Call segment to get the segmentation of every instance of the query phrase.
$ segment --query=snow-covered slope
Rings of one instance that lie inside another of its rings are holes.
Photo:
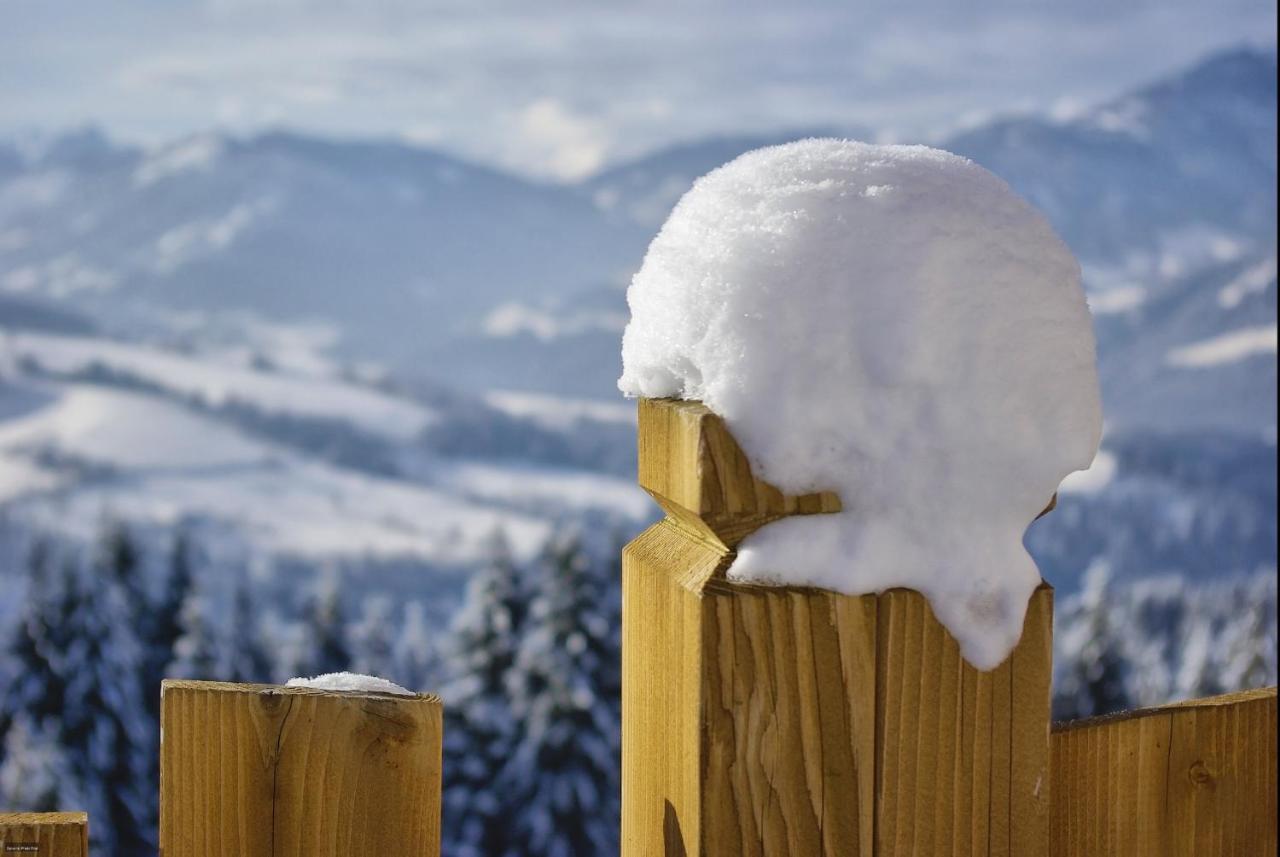
[[[431,410],[419,404],[340,379],[266,371],[250,366],[230,365],[153,347],[99,338],[61,336],[38,333],[16,332],[6,335],[0,332],[0,348],[15,360],[57,375],[108,375],[140,385],[160,387],[175,395],[187,397],[213,408],[234,404],[296,417],[347,421],[359,429],[400,440],[409,440],[422,434],[436,418]]]
[[[1145,428],[1155,430],[1229,429],[1257,436],[1273,436],[1276,424],[1276,258],[1274,247],[1183,276],[1153,291],[1149,298],[1126,311],[1097,317],[1109,425],[1117,429]]]
[[[456,570],[482,558],[494,531],[502,529],[518,557],[537,552],[556,520],[568,516],[639,522],[652,514],[644,495],[629,479],[553,464],[537,464],[527,445],[581,430],[581,425],[544,428],[453,393],[429,406],[409,395],[338,377],[310,376],[225,363],[141,344],[0,328],[0,504],[8,526],[92,538],[105,519],[118,518],[143,527],[196,526],[266,562],[395,563]],[[453,435],[472,434],[477,420],[499,436],[472,441],[484,459],[457,452]],[[502,455],[502,429],[521,435],[513,456]]]
[[[38,526],[55,527],[91,538],[105,514],[158,525],[200,518],[241,525],[244,538],[260,550],[315,558],[329,556],[404,556],[444,562],[463,562],[474,557],[486,538],[501,525],[519,552],[535,551],[547,525],[524,515],[477,506],[453,494],[334,468],[251,438],[232,427],[151,395],[82,384],[9,386],[5,397],[35,393],[45,399],[22,416],[6,421],[0,431],[0,454],[12,472],[19,466],[31,468],[26,480],[8,479],[5,486],[12,512]]]
[[[239,432],[152,396],[84,384],[18,384],[9,385],[4,398],[25,397],[29,403],[22,414],[0,423],[0,449],[13,456],[25,454],[48,462],[76,462],[86,467],[119,468],[154,471],[193,469],[230,469],[261,465],[273,457],[271,448],[248,439]]]

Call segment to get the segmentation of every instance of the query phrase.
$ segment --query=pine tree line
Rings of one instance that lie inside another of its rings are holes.
[[[445,810],[447,854],[609,854],[617,851],[619,740],[620,540],[593,550],[567,531],[555,535],[533,561],[517,564],[500,532],[492,536],[486,564],[471,578],[468,593],[451,629],[433,625],[421,603],[411,601],[399,611],[385,595],[373,594],[352,614],[335,569],[321,569],[289,622],[259,612],[243,578],[223,605],[201,583],[231,570],[212,567],[186,535],[178,533],[167,550],[148,557],[126,529],[112,525],[89,554],[40,541],[30,553],[22,609],[2,639],[0,666],[0,807],[36,811],[75,807],[90,811],[94,853],[129,857],[156,852],[159,684],[166,677],[258,682],[347,670],[376,674],[419,689],[442,688],[447,701]]]
[[[495,541],[490,562],[474,577],[445,652],[444,852],[452,857],[564,857],[617,854],[620,811],[620,636],[621,618],[619,541],[593,552],[574,534],[563,531],[552,538],[534,561],[523,567],[515,563],[501,540]]]
[[[160,683],[166,677],[260,682],[273,680],[280,669],[269,654],[273,647],[265,640],[247,588],[243,583],[234,590],[228,619],[219,622],[199,581],[202,574],[193,544],[180,532],[164,555],[147,557],[125,527],[108,525],[87,555],[71,546],[38,541],[29,554],[23,607],[8,629],[0,659],[0,807],[37,812],[73,808],[90,812],[93,853],[123,857],[156,854]],[[308,614],[308,629],[327,642],[335,635],[327,625],[341,620],[331,605]],[[334,658],[332,644],[307,647]]]
[[[1245,689],[1277,684],[1277,584],[1274,570],[1198,585],[1176,576],[1145,579],[1117,586],[1106,564],[1096,562],[1085,574],[1082,592],[1061,602],[1055,610],[1055,666],[1053,708],[1055,720],[1075,719]]]

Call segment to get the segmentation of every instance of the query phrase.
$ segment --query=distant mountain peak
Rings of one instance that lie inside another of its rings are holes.
[[[1275,51],[1249,46],[1238,46],[1211,54],[1181,71],[1140,87],[1121,99],[1138,100],[1156,104],[1184,101],[1189,98],[1234,100],[1242,98],[1261,104],[1269,104],[1274,114],[1277,89],[1277,57]]]
[[[105,167],[136,155],[136,148],[113,141],[98,125],[87,124],[51,134],[35,133],[22,136],[13,141],[10,150],[19,153],[25,167],[60,167],[94,169]]]
[[[594,205],[609,217],[653,230],[664,220],[675,203],[696,178],[748,151],[759,148],[812,137],[843,137],[866,138],[865,130],[850,128],[814,127],[741,134],[718,134],[690,141],[674,143],[635,159],[611,166],[580,183],[579,188],[590,197]]]
[[[1269,80],[1274,92],[1277,69],[1277,53],[1275,48],[1266,49],[1249,45],[1242,45],[1212,53],[1177,77],[1189,84],[1213,86],[1235,86],[1243,83],[1253,85]]]

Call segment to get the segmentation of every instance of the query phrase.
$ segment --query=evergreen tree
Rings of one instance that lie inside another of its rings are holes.
[[[63,679],[68,683],[60,739],[70,768],[85,793],[86,807],[95,821],[91,831],[97,851],[125,857],[154,853],[154,799],[147,768],[147,748],[155,738],[143,701],[139,678],[144,657],[136,633],[139,553],[122,529],[109,533],[93,565],[92,580],[75,574],[67,625],[70,643],[65,653]]]
[[[1054,713],[1056,718],[1074,718],[1106,714],[1127,708],[1160,705],[1176,700],[1270,685],[1276,683],[1276,617],[1277,585],[1274,572],[1194,585],[1175,575],[1138,580],[1121,586],[1110,585],[1104,566],[1089,569],[1082,593],[1060,601],[1055,620],[1055,658]]]
[[[144,639],[148,636],[146,627],[152,623],[145,583],[141,572],[142,558],[139,548],[125,525],[116,521],[105,524],[99,538],[93,572],[101,579],[112,584],[120,601],[117,608],[122,616],[127,618]]]
[[[392,602],[386,595],[374,595],[365,598],[362,603],[361,618],[353,624],[349,636],[351,642],[353,671],[364,674],[382,676],[403,684],[406,679],[395,671],[393,660],[394,641],[393,637]]]
[[[70,570],[55,575],[52,551],[45,541],[36,542],[27,561],[27,593],[23,611],[14,624],[5,652],[5,673],[12,676],[0,698],[0,800],[0,805],[16,810],[45,811],[55,809],[75,781],[66,772],[66,761],[60,745],[61,715],[67,700],[67,689],[63,674],[63,663],[68,646],[67,621],[72,606],[67,595]]]
[[[271,661],[263,638],[258,616],[252,604],[247,581],[241,580],[237,585],[233,594],[229,644],[228,649],[229,662],[226,666],[226,680],[235,682],[270,683],[274,678]]]
[[[413,600],[405,605],[401,629],[393,645],[392,652],[393,673],[399,683],[408,688],[419,689],[437,687],[439,668],[436,644],[436,632],[427,620],[425,608],[419,600]]]
[[[315,591],[309,600],[304,617],[304,635],[307,648],[298,674],[314,676],[350,670],[351,654],[346,635],[346,623],[341,604],[338,573],[328,573],[323,575]]]
[[[560,533],[551,540],[536,563],[536,588],[527,627],[508,678],[511,705],[519,731],[517,743],[498,781],[499,790],[510,807],[509,843],[504,853],[512,855],[583,855],[616,853],[618,848],[620,720],[620,668],[615,632],[618,614],[615,561],[611,559],[594,567],[578,538]]]
[[[193,547],[185,532],[180,531],[174,538],[166,571],[163,589],[144,626],[144,674],[148,708],[158,725],[159,718],[159,687],[162,680],[170,675],[169,668],[175,657],[175,647],[188,630],[184,622],[184,612],[193,595]],[[211,674],[190,676],[194,678],[214,678]]]
[[[66,807],[82,805],[64,752],[59,742],[60,721],[56,718],[47,718],[41,722],[26,714],[19,714],[4,737],[3,760],[0,764],[0,804],[10,811],[45,812],[58,811]]]
[[[515,662],[525,603],[516,568],[504,536],[497,532],[490,543],[488,560],[469,583],[465,604],[455,623],[447,650],[451,679],[445,688],[444,840],[447,852],[455,857],[502,854],[513,842],[505,817],[509,808],[496,788],[501,772],[513,750],[515,737],[513,717],[508,702],[508,674]]]
[[[1229,689],[1256,688],[1275,684],[1277,672],[1276,576],[1264,572],[1249,580],[1242,581],[1235,585],[1233,619],[1227,623],[1222,634],[1219,647],[1223,658],[1221,673],[1223,685]]]
[[[4,653],[6,673],[13,676],[0,699],[0,738],[4,735],[19,715],[26,715],[38,723],[60,714],[65,704],[66,691],[61,662],[67,647],[66,624],[70,608],[67,591],[70,571],[55,575],[52,569],[54,562],[51,549],[46,542],[38,541],[33,547],[27,560],[27,593],[22,612],[14,624]]]
[[[1212,618],[1200,610],[1192,611],[1191,618],[1181,638],[1181,665],[1176,677],[1178,695],[1187,698],[1216,695],[1225,692],[1217,666],[1216,641]]]
[[[215,680],[224,679],[226,675],[221,654],[217,630],[209,619],[206,600],[195,590],[189,592],[181,607],[179,621],[181,634],[172,648],[172,659],[166,671],[169,676],[176,678],[204,680]]]
[[[1064,628],[1064,639],[1074,655],[1064,669],[1060,671],[1053,701],[1053,716],[1057,719],[1078,719],[1133,707],[1127,689],[1129,666],[1123,650],[1122,629],[1113,621],[1109,599],[1109,570],[1104,564],[1096,564],[1086,571],[1084,590],[1073,612],[1068,608],[1061,624]]]

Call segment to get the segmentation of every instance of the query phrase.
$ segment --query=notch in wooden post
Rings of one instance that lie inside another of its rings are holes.
[[[392,854],[408,857],[435,857],[439,854],[442,714],[440,699],[429,695],[412,696],[216,682],[165,681],[162,692],[160,840],[164,857],[210,857],[233,854],[243,857],[375,857]]]
[[[43,813],[0,813],[0,854],[4,857],[22,857],[26,855],[42,857],[88,857],[88,815],[83,812],[47,812]]]
[[[859,597],[810,588],[751,586],[723,578],[737,544],[753,530],[786,515],[839,511],[839,498],[827,493],[791,498],[753,476],[749,462],[720,419],[695,401],[643,400],[639,403],[640,484],[658,500],[668,516],[635,539],[623,552],[623,857],[658,855],[1002,855],[1042,857],[1048,853],[1049,744],[1052,590],[1043,585],[1032,597],[1019,646],[1002,666],[983,674],[962,660],[957,643],[937,621],[923,596],[903,589]]]

